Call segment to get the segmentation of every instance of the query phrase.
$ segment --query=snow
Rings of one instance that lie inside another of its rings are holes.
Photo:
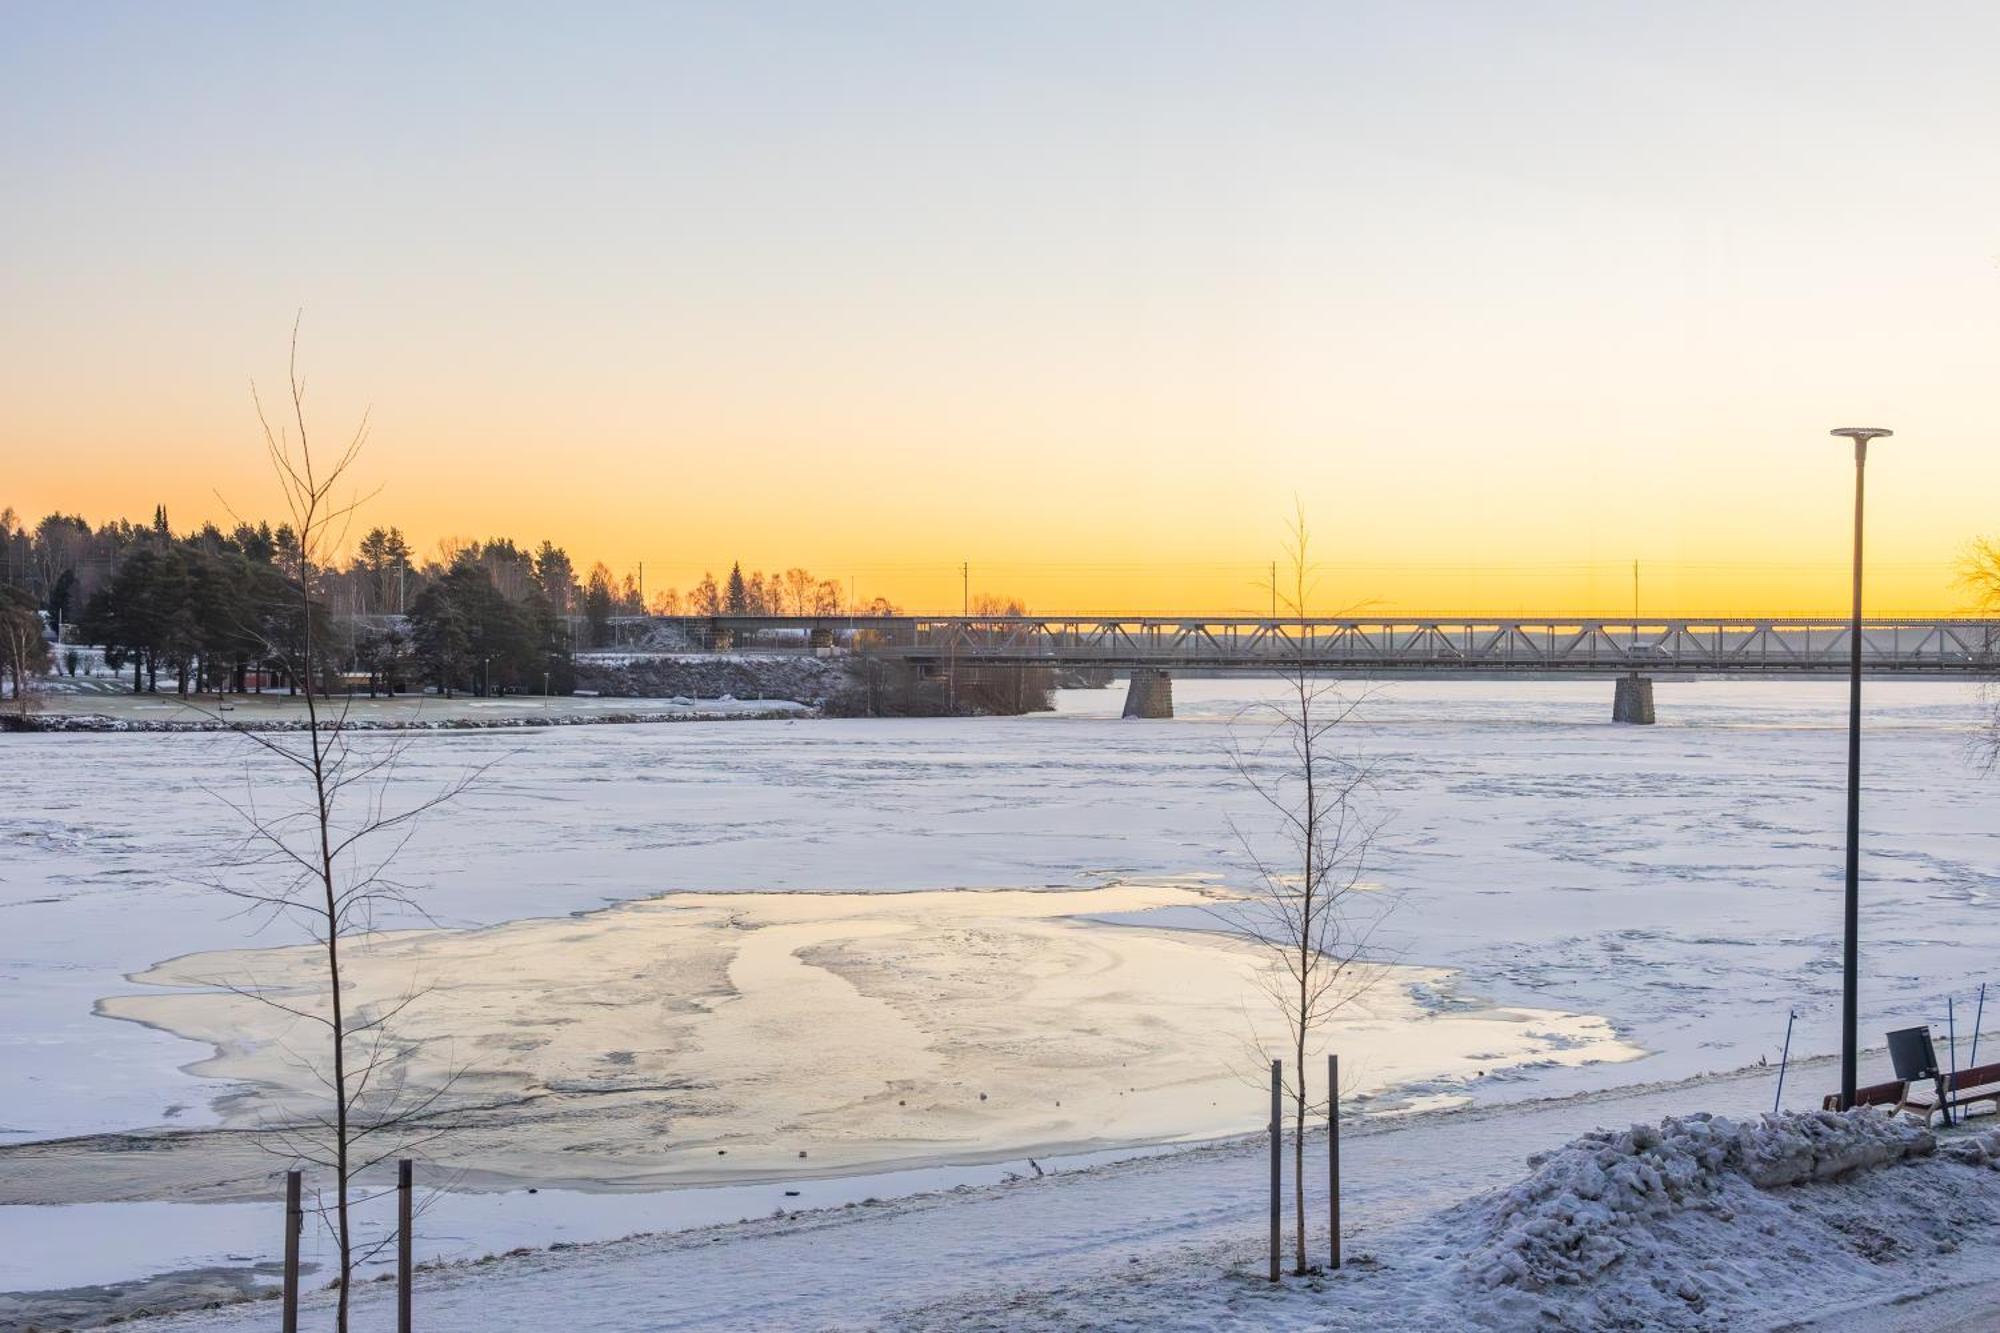
[[[1660,683],[1660,727],[1613,728],[1601,682],[1411,683],[1384,687],[1361,742],[1381,771],[1385,831],[1376,875],[1404,894],[1388,941],[1396,958],[1457,974],[1438,999],[1604,1015],[1655,1055],[1644,1070],[1561,1069],[1445,1079],[1410,1096],[1490,1096],[1729,1068],[1778,1053],[1787,1008],[1799,1008],[1798,1052],[1830,1051],[1836,1042],[1844,694],[1837,684],[1768,682]],[[412,781],[435,782],[475,764],[497,763],[484,789],[425,827],[401,864],[442,923],[457,928],[563,914],[664,892],[1083,887],[1120,880],[1239,882],[1241,856],[1225,821],[1252,808],[1230,787],[1222,736],[1257,682],[1177,681],[1177,720],[1120,722],[1118,690],[1065,692],[1056,717],[580,728],[423,736],[407,762]],[[246,745],[228,736],[12,736],[0,742],[0,907],[9,922],[0,960],[11,998],[0,1049],[20,1076],[0,1091],[0,1140],[201,1121],[215,1089],[180,1072],[202,1049],[91,1016],[92,1005],[162,957],[267,942],[195,882],[229,818],[203,787],[242,791]],[[1973,689],[1942,683],[1874,682],[1868,697],[1864,1032],[1943,1017],[1947,992],[1967,1000],[2000,948],[2000,824],[1967,749],[1981,716]]]
[[[1988,1276],[2000,1251],[2000,1174],[1924,1151],[1930,1136],[1871,1116],[1716,1119],[1672,1114],[1645,1130],[1585,1131],[1590,1125],[1702,1104],[1745,1110],[1768,1095],[1768,1076],[1732,1078],[1359,1125],[1343,1138],[1347,1264],[1340,1273],[1264,1281],[1263,1141],[1254,1139],[905,1199],[786,1213],[739,1224],[443,1267],[419,1275],[416,1305],[425,1328],[505,1333],[560,1326],[613,1330],[782,1328],[1219,1330],[1251,1327],[1407,1333],[1445,1329],[1774,1329],[1826,1310],[1878,1309],[1943,1284]],[[1550,1267],[1540,1289],[1484,1279],[1521,1220],[1549,1216],[1608,1154],[1607,1218],[1618,1252],[1606,1262]],[[264,1327],[269,1307],[252,1306],[161,1321],[156,1329],[207,1333]],[[1308,1155],[1314,1259],[1325,1255],[1323,1138],[1311,1140]],[[386,1329],[394,1314],[390,1292],[371,1283],[357,1291],[357,1329]],[[1572,1135],[1521,1179],[1526,1150]]]
[[[1285,1042],[1282,1018],[1267,1005],[1244,1011],[1269,963],[1263,952],[1220,932],[1111,927],[1091,917],[1207,900],[1190,887],[1132,885],[1066,892],[992,890],[882,894],[679,894],[571,918],[377,936],[344,949],[344,1000],[355,1019],[399,1005],[397,1080],[403,1093],[481,1112],[442,1153],[449,1164],[547,1185],[682,1184],[1077,1151],[1099,1145],[1219,1137],[1243,1128],[1243,1077]],[[299,1061],[292,1010],[323,1008],[323,959],[304,948],[184,956],[133,978],[161,992],[104,999],[100,1012],[191,1037],[216,1050],[197,1072],[245,1089],[217,1109],[238,1130],[308,1118],[323,1096],[324,1068]],[[1422,1000],[1444,974],[1384,964],[1356,983],[1362,993],[1325,1029],[1358,1071],[1347,1092],[1357,1104],[1414,1082],[1469,1071],[1636,1058],[1599,1019],[1543,1011],[1428,1010]]]
[[[1844,687],[1800,682],[1660,682],[1658,728],[1611,727],[1608,683],[1393,683],[1369,703],[1358,741],[1379,769],[1388,826],[1374,876],[1403,897],[1389,944],[1394,961],[1438,974],[1414,995],[1434,1015],[1535,1011],[1601,1017],[1650,1055],[1638,1063],[1484,1062],[1404,1079],[1372,1105],[1501,1104],[1775,1061],[1788,1007],[1800,1010],[1794,1062],[1836,1045]],[[447,933],[566,917],[661,894],[921,891],[1242,883],[1241,856],[1226,821],[1253,808],[1231,784],[1222,740],[1259,682],[1176,680],[1176,720],[1119,721],[1120,690],[1063,693],[1057,715],[1017,719],[782,722],[417,735],[405,768],[424,784],[497,759],[490,781],[420,833],[401,866]],[[99,999],[164,993],[126,979],[180,955],[278,945],[197,885],[228,816],[203,787],[240,792],[247,775],[270,775],[238,738],[212,735],[0,736],[0,976],[10,1000],[0,1024],[0,1142],[219,1122],[227,1086],[192,1069],[210,1047],[96,1013]],[[975,1191],[945,1223],[938,1203],[860,1208],[889,1228],[822,1251],[785,1242],[808,1223],[764,1221],[722,1240],[630,1243],[661,1276],[632,1297],[722,1328],[752,1291],[775,1325],[834,1323],[848,1310],[899,1309],[903,1321],[976,1324],[981,1309],[1054,1322],[1075,1283],[1129,1292],[1089,1308],[1141,1328],[1148,1301],[1225,1324],[1295,1307],[1239,1275],[1260,1205],[1241,1179],[1257,1148],[1212,1149]],[[1947,993],[1967,1004],[2000,945],[2000,820],[1968,748],[1983,716],[1970,686],[1871,681],[1866,748],[1863,1034],[1943,1017]],[[1426,1243],[1422,1229],[1477,1189],[1519,1183],[1522,1160],[1595,1126],[1526,1109],[1496,1156],[1479,1141],[1499,1124],[1483,1108],[1448,1142],[1421,1116],[1410,1131],[1431,1146],[1394,1153],[1359,1216],[1378,1263]],[[440,1256],[557,1239],[552,1207],[538,1224],[518,1180],[483,1180]],[[0,1158],[0,1204],[129,1198],[112,1173],[82,1174],[66,1196],[20,1156]],[[1888,1217],[1904,1217],[1881,1181],[2000,1179],[1945,1154],[1832,1183]],[[1692,1093],[1611,1117],[1614,1124],[1710,1110],[1740,1117],[1770,1107],[1768,1078],[1732,1104]],[[818,1203],[823,1183],[725,1185],[743,1191],[740,1216]],[[1869,1283],[1845,1268],[1826,1292],[1778,1283],[1771,1301],[1870,1300],[1908,1265]],[[872,1266],[883,1276],[843,1275],[827,1294],[773,1303],[760,1271],[810,1284],[827,1265]],[[1172,907],[1106,915],[1155,929],[1203,927],[1197,908]],[[1793,1105],[1815,1105],[1833,1075],[1810,1062],[1786,1083]],[[1716,1217],[1687,1208],[1643,1224],[1701,1237]],[[720,1270],[704,1277],[675,1254],[698,1243]],[[1076,1199],[1077,1216],[1007,1200]],[[1546,1295],[1507,1285],[1487,1295],[1530,1301]],[[1973,1202],[1947,1192],[1939,1205],[1969,1217]],[[938,1179],[991,1180],[967,1164]],[[473,1204],[504,1199],[505,1225]],[[1354,1075],[1386,1087],[1381,1066]],[[9,1236],[35,1229],[0,1216]]]
[[[1739,1180],[1759,1190],[1829,1178],[1935,1151],[1935,1138],[1920,1126],[1870,1112],[1771,1115],[1752,1125],[1702,1113],[1616,1131],[1596,1131],[1528,1162],[1535,1170],[1524,1182],[1485,1202],[1481,1217],[1463,1232],[1471,1241],[1465,1266],[1476,1281],[1489,1288],[1509,1286],[1537,1292],[1556,1284],[1585,1285],[1618,1267],[1657,1270],[1648,1251],[1649,1225],[1695,1208],[1733,1217],[1727,1202]]]

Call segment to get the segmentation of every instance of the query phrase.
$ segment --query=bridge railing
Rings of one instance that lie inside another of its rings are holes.
[[[1251,669],[1298,665],[1352,671],[1481,670],[1831,673],[1848,669],[1851,627],[1838,619],[1684,618],[1634,621],[1597,618],[1286,618],[950,616],[840,617],[725,616],[651,619],[645,624],[672,626],[690,647],[855,647],[925,663],[950,662]],[[1876,671],[1980,675],[2000,672],[2000,619],[1880,619],[1864,621],[1861,646],[1864,667]]]
[[[1456,621],[1064,619],[988,621],[942,618],[913,621],[910,634],[892,648],[903,656],[1191,666],[1310,665],[1348,669],[1479,669],[1721,671],[1833,671],[1847,668],[1851,627],[1838,621],[1682,621],[1656,622],[1476,620]],[[1873,669],[1987,672],[2000,665],[2000,627],[1990,621],[1865,622],[1861,643],[1863,666]]]

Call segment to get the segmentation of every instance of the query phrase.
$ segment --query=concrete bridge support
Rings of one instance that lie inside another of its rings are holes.
[[[1154,668],[1134,667],[1132,671],[1123,713],[1126,718],[1166,719],[1174,717],[1171,678],[1167,671]]]
[[[1655,714],[1652,678],[1635,673],[1617,678],[1615,689],[1613,721],[1622,724],[1650,725],[1655,723]]]

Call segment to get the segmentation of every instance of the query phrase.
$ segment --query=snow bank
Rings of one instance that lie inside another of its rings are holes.
[[[1981,1135],[1950,1142],[1940,1149],[1941,1155],[1950,1160],[1971,1166],[1981,1166],[2000,1171],[2000,1130],[1994,1130]]]
[[[1467,1255],[1468,1274],[1487,1288],[1511,1286],[1536,1292],[1553,1285],[1588,1283],[1632,1256],[1643,1258],[1657,1243],[1644,1224],[1688,1210],[1704,1210],[1730,1221],[1727,1187],[1736,1180],[1762,1190],[1837,1176],[1935,1152],[1936,1140],[1926,1129],[1870,1111],[1787,1113],[1749,1125],[1703,1113],[1619,1131],[1595,1131],[1555,1151],[1530,1158],[1531,1176],[1490,1201],[1487,1231]]]

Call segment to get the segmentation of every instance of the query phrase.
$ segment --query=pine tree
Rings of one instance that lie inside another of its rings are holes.
[[[542,594],[555,615],[569,615],[575,602],[576,582],[573,563],[564,549],[545,539],[534,556],[535,575]]]
[[[727,614],[736,615],[748,614],[749,608],[749,594],[739,562],[733,564],[727,581],[724,608]]]
[[[614,611],[617,599],[612,575],[608,568],[600,562],[593,567],[583,599],[583,610],[588,626],[589,643],[593,647],[604,647],[610,640],[609,620]]]

